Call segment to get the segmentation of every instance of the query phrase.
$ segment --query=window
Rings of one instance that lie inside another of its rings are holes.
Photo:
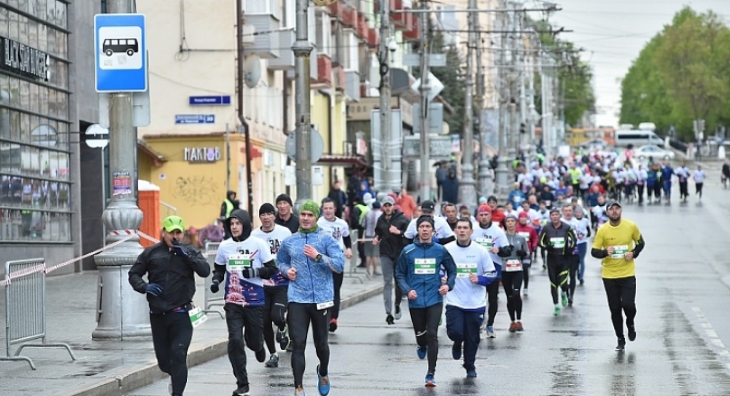
[[[332,43],[331,20],[329,14],[323,12],[316,14],[316,43],[319,53],[331,56],[332,54]]]

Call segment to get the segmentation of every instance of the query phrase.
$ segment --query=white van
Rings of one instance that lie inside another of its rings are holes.
[[[655,132],[648,130],[620,130],[615,132],[615,147],[627,147],[630,143],[635,147],[646,145],[654,145],[664,148],[664,140],[659,137]]]

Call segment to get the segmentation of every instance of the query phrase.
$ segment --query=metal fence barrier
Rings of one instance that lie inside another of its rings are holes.
[[[224,306],[224,290],[221,290],[217,293],[213,293],[209,290],[212,283],[215,259],[220,242],[206,242],[205,247],[205,255],[211,269],[211,275],[205,278],[204,305],[204,312],[209,313],[217,313],[223,320],[223,314],[218,310],[210,309],[214,306]]]
[[[48,347],[65,348],[69,353],[72,360],[76,359],[69,345],[65,343],[46,343],[45,298],[45,284],[46,278],[44,257],[34,259],[10,261],[5,263],[6,295],[5,307],[6,317],[6,357],[0,357],[0,360],[9,361],[27,361],[33,370],[37,369],[31,359],[25,356],[19,356],[23,348],[30,347]],[[11,355],[11,344],[22,344],[15,353]],[[27,342],[41,338],[42,344],[28,344]]]

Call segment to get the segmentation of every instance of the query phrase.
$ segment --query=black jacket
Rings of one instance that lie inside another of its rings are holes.
[[[196,290],[195,273],[202,277],[207,277],[210,273],[210,266],[198,249],[188,244],[183,245],[190,253],[189,259],[177,254],[162,241],[147,248],[141,253],[128,273],[129,284],[138,292],[145,295],[148,284],[142,277],[146,274],[149,282],[160,285],[163,291],[159,298],[148,294],[147,298],[151,311],[155,313],[165,313],[179,307],[186,307],[192,300]]]
[[[377,220],[375,228],[375,234],[379,237],[380,255],[388,257],[395,263],[404,247],[408,244],[408,240],[403,236],[409,225],[410,222],[402,213],[396,209],[390,219],[386,219],[384,212]],[[401,231],[400,235],[392,234],[389,230],[391,224]]]
[[[275,224],[277,224],[285,227],[289,229],[292,234],[298,232],[299,226],[299,220],[298,216],[292,213],[288,221],[285,221],[279,217],[279,215],[278,214],[275,218]]]

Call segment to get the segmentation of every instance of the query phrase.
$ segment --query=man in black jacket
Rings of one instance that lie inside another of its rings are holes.
[[[150,321],[155,353],[160,370],[170,375],[171,379],[172,395],[182,395],[186,386],[188,373],[186,362],[188,348],[192,339],[193,325],[188,313],[192,308],[191,302],[196,289],[194,273],[206,278],[210,273],[210,266],[200,252],[191,245],[181,243],[185,226],[181,217],[169,216],[163,220],[163,240],[144,250],[138,257],[128,274],[129,283],[139,293],[146,294],[150,309]],[[149,283],[142,278],[146,273]]]
[[[382,206],[383,214],[378,218],[375,229],[376,236],[373,241],[374,246],[380,244],[380,254],[381,270],[383,275],[384,285],[383,295],[386,314],[386,322],[390,325],[394,324],[394,319],[400,319],[401,315],[400,302],[401,304],[403,294],[395,278],[395,264],[404,247],[407,245],[407,241],[403,235],[408,227],[410,221],[399,211],[395,207],[395,203],[392,197],[388,196],[383,198]],[[395,280],[395,318],[392,314],[393,303],[392,298],[393,294],[392,289]]]

